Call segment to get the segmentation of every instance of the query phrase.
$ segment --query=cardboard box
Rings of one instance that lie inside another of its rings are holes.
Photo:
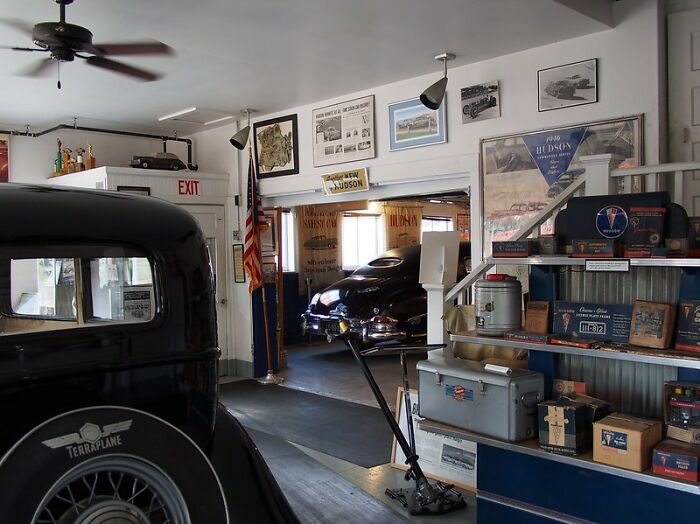
[[[602,418],[609,414],[611,408],[607,402],[583,395],[563,396],[556,400],[549,400],[538,404],[538,419],[540,447],[544,450],[560,454],[571,455],[576,455],[591,449],[592,445],[592,426],[593,422]]]
[[[557,255],[559,250],[557,240],[555,236],[551,235],[552,236],[542,236],[534,239],[534,253],[538,255]]]
[[[652,471],[656,474],[668,477],[694,482],[699,482],[700,446],[672,440],[664,440],[653,449]]]
[[[585,382],[580,382],[568,380],[558,379],[553,379],[553,391],[554,395],[558,397],[562,395],[569,395],[573,393],[584,395],[587,393],[587,386]]]
[[[665,246],[667,250],[667,257],[688,257],[688,239],[678,238],[666,238],[665,241]]]
[[[591,303],[581,303],[561,301],[555,301],[553,311],[553,333],[567,337],[607,341],[622,343],[628,343],[632,309],[630,305],[610,305]]]
[[[525,314],[525,331],[534,333],[545,334],[549,333],[550,317],[550,305],[549,301],[528,301]]]
[[[640,472],[650,468],[652,459],[652,448],[662,439],[662,423],[656,420],[644,419],[620,413],[615,413],[593,423],[593,461]]]
[[[688,238],[688,253],[690,257],[700,257],[700,217],[689,217]]]
[[[621,249],[621,245],[618,241],[610,239],[574,239],[572,242],[572,249],[571,256],[574,258],[613,258],[619,256]]]
[[[524,240],[520,241],[492,241],[492,257],[510,257],[514,258],[527,257],[533,254],[533,244],[532,240]]]
[[[629,225],[625,233],[625,257],[647,257],[652,256],[652,249],[661,246],[664,229],[666,211],[666,207],[643,207],[631,207],[629,214]]]
[[[664,421],[666,425],[666,434],[668,438],[690,443],[700,444],[700,427],[684,427],[673,422],[671,412],[672,406],[670,405],[675,389],[679,388],[682,390],[689,389],[698,389],[700,385],[674,381],[664,383]]]
[[[659,303],[637,300],[633,303],[632,319],[630,328],[629,343],[632,344],[659,349],[665,349],[669,348],[675,322],[675,306],[670,304]]]
[[[700,352],[700,300],[690,300],[686,299],[680,301],[677,314],[678,318],[676,334],[675,348],[684,351]]]

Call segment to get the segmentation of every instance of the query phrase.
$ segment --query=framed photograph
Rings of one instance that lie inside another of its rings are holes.
[[[365,97],[313,110],[312,115],[313,134],[314,138],[313,149],[314,167],[375,158],[374,99],[374,94]]]
[[[257,176],[261,178],[299,174],[299,157],[297,119],[297,115],[295,114],[253,123],[254,149],[254,159]]]
[[[273,260],[263,260],[262,264],[263,280],[266,283],[276,283],[277,279],[277,263]]]
[[[391,151],[443,143],[447,141],[446,121],[445,117],[446,105],[446,99],[437,110],[432,110],[423,105],[418,98],[408,100],[389,104],[388,108],[389,114],[389,138]]]
[[[556,197],[585,172],[580,156],[610,153],[616,168],[641,166],[643,162],[643,116],[629,117],[482,139],[480,144],[481,162],[483,245],[484,256],[491,254],[491,242],[511,239],[524,223]],[[549,220],[541,228],[541,234],[553,234],[553,220]]]
[[[564,65],[538,70],[538,112],[598,102],[597,58]]]
[[[269,226],[265,231],[260,234],[261,255],[278,255],[277,236],[277,214],[274,209],[264,210],[266,220]]]
[[[233,258],[234,280],[235,283],[245,283],[246,279],[245,275],[244,256],[244,244],[234,244],[233,247]]]
[[[10,136],[6,134],[0,134],[0,183],[5,182],[9,182],[9,144]]]
[[[117,192],[125,192],[137,195],[144,196],[151,196],[151,188],[146,186],[123,186],[119,185],[121,186],[117,186]]]
[[[461,89],[462,124],[465,124],[473,122],[496,118],[500,118],[500,109],[499,86],[498,81],[493,81],[466,87]]]

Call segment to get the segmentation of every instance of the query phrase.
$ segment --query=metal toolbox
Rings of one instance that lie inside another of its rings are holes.
[[[533,438],[537,436],[537,404],[544,399],[544,378],[541,373],[523,369],[502,368],[502,373],[487,371],[481,363],[454,358],[438,357],[430,360],[418,361],[417,366],[419,377],[419,413],[422,417],[508,441],[515,441]]]

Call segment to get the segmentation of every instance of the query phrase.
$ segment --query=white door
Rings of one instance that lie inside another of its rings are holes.
[[[670,14],[668,18],[668,82],[669,118],[669,149],[671,162],[700,161],[700,9]],[[685,173],[683,186],[684,200],[683,204],[690,216],[700,216],[700,171]]]
[[[227,273],[227,262],[224,206],[216,205],[182,205],[182,207],[192,214],[199,224],[204,234],[209,248],[216,285],[218,340],[224,362],[228,362],[232,357],[229,352],[228,335],[227,293],[226,289]],[[226,365],[220,365],[218,374],[223,375],[229,374]]]

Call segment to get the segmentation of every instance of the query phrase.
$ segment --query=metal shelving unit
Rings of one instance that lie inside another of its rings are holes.
[[[593,259],[575,258],[562,255],[554,255],[550,256],[532,256],[525,258],[514,258],[492,257],[485,258],[486,263],[496,265],[522,265],[553,266],[585,266],[586,260],[591,260]],[[694,258],[636,258],[631,259],[611,258],[601,258],[593,260],[602,261],[612,261],[629,260],[631,267],[700,267],[700,259]]]
[[[598,463],[593,461],[591,452],[576,456],[561,455],[545,451],[539,448],[538,440],[531,440],[520,442],[508,442],[457,428],[429,420],[423,420],[418,423],[422,429],[441,434],[454,438],[470,440],[482,444],[513,452],[520,453],[573,466],[608,474],[632,480],[639,481],[696,495],[700,494],[700,484],[680,481],[665,477],[655,475],[650,472],[638,472]]]
[[[450,334],[450,340],[456,342],[463,342],[512,348],[582,356],[587,356],[617,360],[656,364],[694,369],[700,369],[700,356],[696,357],[692,355],[676,353],[669,350],[653,350],[631,346],[627,349],[588,349],[562,345],[544,344],[508,340],[498,337],[480,336],[474,332]]]

